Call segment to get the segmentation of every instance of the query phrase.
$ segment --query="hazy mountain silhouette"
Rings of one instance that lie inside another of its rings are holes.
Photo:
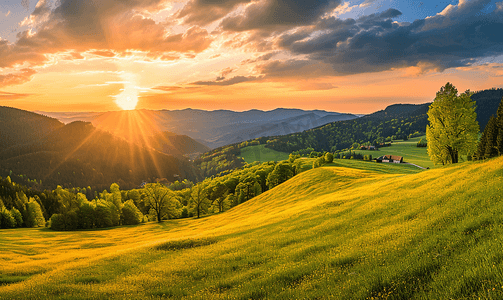
[[[271,111],[252,110],[241,112],[226,110],[209,111],[194,109],[153,111],[149,110],[138,110],[141,119],[145,127],[156,132],[167,131],[181,135],[185,135],[212,148],[239,142],[259,137],[281,135],[302,131],[336,121],[356,119],[358,116],[320,110],[307,111],[299,109],[289,109],[279,108]],[[64,122],[80,120],[92,122],[96,127],[110,129],[115,126],[121,128],[130,126],[124,120],[119,127],[118,122],[110,126],[106,125],[109,120],[120,120],[132,112],[122,111],[100,113],[64,113],[40,112],[59,119]],[[120,136],[128,135],[127,131],[124,131]]]

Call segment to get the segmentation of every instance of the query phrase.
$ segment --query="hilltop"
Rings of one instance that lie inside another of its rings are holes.
[[[378,298],[409,299],[488,298],[503,298],[503,264],[499,250],[503,245],[499,238],[503,232],[503,204],[502,200],[503,157],[482,162],[468,162],[407,175],[398,171],[390,172],[390,166],[372,164],[373,170],[329,166],[306,171],[284,183],[226,212],[200,219],[187,219],[115,229],[65,233],[63,238],[39,228],[3,232],[2,258],[16,256],[16,260],[5,260],[0,269],[3,282],[20,282],[0,286],[0,296],[12,299],[30,298],[134,298],[165,297],[181,299],[282,299],[305,298],[364,299]]]

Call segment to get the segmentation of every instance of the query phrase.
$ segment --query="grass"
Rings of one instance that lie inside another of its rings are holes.
[[[425,135],[420,137],[412,138],[406,141],[394,141],[391,147],[384,147],[377,151],[360,151],[361,153],[365,152],[366,153],[372,154],[374,158],[383,155],[396,155],[404,157],[404,161],[418,165],[425,168],[433,168],[434,166],[433,162],[430,161],[427,151],[427,147],[416,147],[417,143],[422,139],[426,140]]]
[[[249,146],[241,149],[241,157],[248,163],[252,163],[256,161],[262,162],[273,161],[278,161],[285,160],[289,158],[289,154],[287,153],[276,151],[265,147],[265,145],[257,145],[255,146]]]
[[[224,213],[201,219],[187,219],[102,230],[79,232],[53,232],[43,229],[0,230],[0,278],[16,278],[13,282],[0,285],[0,299],[300,299],[503,299],[503,157],[483,162],[471,162],[414,173],[406,174],[403,170],[376,164],[364,170],[363,163],[347,162],[351,167],[336,165],[309,170],[267,192]],[[93,249],[90,244],[102,245]]]

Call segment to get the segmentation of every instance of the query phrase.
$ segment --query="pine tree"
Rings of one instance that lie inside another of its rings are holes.
[[[502,100],[501,100],[497,111],[496,124],[497,133],[496,134],[496,145],[498,153],[498,155],[503,155],[503,97]]]
[[[484,131],[486,135],[486,139],[485,144],[483,156],[485,158],[489,158],[494,157],[498,155],[498,149],[496,143],[496,139],[498,131],[498,130],[496,122],[496,118],[492,115]]]

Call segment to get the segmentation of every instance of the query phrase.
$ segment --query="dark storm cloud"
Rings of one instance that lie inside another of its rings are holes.
[[[256,29],[270,29],[274,30],[279,27],[285,27],[298,26],[310,24],[329,11],[335,8],[340,4],[340,0],[321,0],[317,1],[307,0],[265,0],[250,4],[242,15],[231,16],[223,19],[221,25],[224,30],[231,31],[244,31]]]
[[[305,31],[281,35],[276,42],[280,48],[289,50],[292,54],[305,54],[311,63],[318,61],[332,65],[335,74],[349,74],[380,71],[416,65],[421,62],[436,66],[439,70],[454,67],[470,65],[475,59],[503,54],[503,11],[498,9],[489,13],[482,13],[482,9],[487,5],[488,1],[480,1],[463,2],[457,6],[450,6],[441,14],[421,20],[417,20],[411,24],[403,26],[391,19],[401,14],[398,10],[390,9],[381,13],[362,17],[356,20],[351,19],[341,20],[333,17],[319,21],[314,29],[309,33]],[[303,59],[300,63],[288,62],[290,67],[301,66],[307,63]],[[263,69],[271,69],[267,65]]]
[[[177,18],[184,18],[184,23],[190,24],[205,25],[224,17],[239,5],[249,3],[253,0],[192,0],[187,3],[177,14]]]

